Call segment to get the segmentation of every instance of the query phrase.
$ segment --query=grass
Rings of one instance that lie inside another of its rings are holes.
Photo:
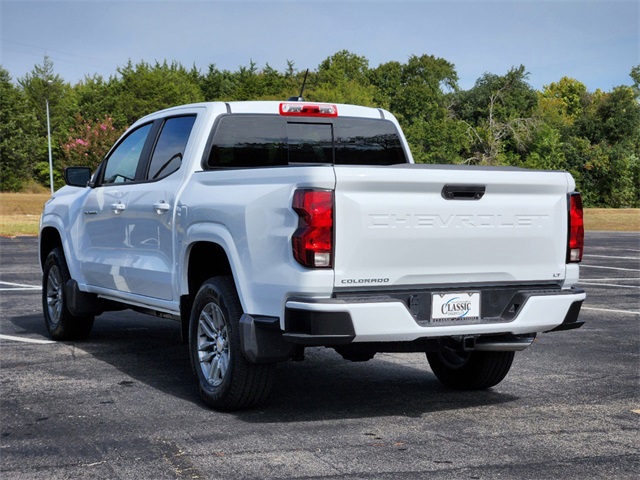
[[[584,218],[586,231],[640,231],[640,209],[617,209],[595,208],[585,209]]]
[[[21,193],[0,193],[0,236],[38,235],[39,219],[45,203],[50,197],[50,193],[39,193],[35,194]]]
[[[39,219],[45,202],[50,198],[49,193],[0,193],[0,236],[38,235]],[[631,231],[640,232],[640,209],[613,209],[593,208],[585,210],[585,228],[589,231]]]

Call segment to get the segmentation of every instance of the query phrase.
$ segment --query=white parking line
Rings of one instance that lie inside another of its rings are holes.
[[[594,278],[584,279],[587,281],[595,281],[599,282],[604,281],[636,281],[640,280],[640,277],[627,277],[629,278],[621,277],[615,277],[613,278]]]
[[[39,285],[31,285],[15,283],[12,282],[0,281],[0,287],[0,291],[39,291],[43,288]],[[1,287],[8,286],[8,288],[1,288]]]
[[[634,315],[640,315],[640,312],[627,311],[623,310],[607,309],[603,308],[587,307],[582,307],[582,310],[587,310],[605,312],[609,312]]]
[[[583,285],[587,285],[612,287],[627,288],[636,289],[640,289],[640,286],[623,285],[606,283],[598,283],[586,281],[579,281],[578,283]]]
[[[635,260],[639,260],[640,262],[640,257],[621,257],[617,256],[599,255],[595,255],[589,254],[584,256],[586,257],[584,258],[605,258],[616,259]]]
[[[13,288],[0,288],[0,291],[31,291],[35,292],[37,291],[41,291],[41,287],[17,287]]]
[[[617,267],[598,266],[592,265],[588,265],[582,264],[581,263],[580,268],[590,268],[603,269],[607,269],[623,271],[627,271],[640,272],[640,269],[633,269]]]
[[[31,338],[11,336],[9,335],[4,335],[0,334],[0,340],[7,340],[27,343],[40,344],[51,344],[56,343],[55,341],[47,340],[31,339]]]

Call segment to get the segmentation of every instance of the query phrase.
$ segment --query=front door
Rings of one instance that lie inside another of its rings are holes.
[[[144,152],[147,147],[152,125],[149,123],[138,128],[127,135],[114,149],[97,175],[97,185],[90,190],[78,215],[78,261],[87,285],[127,292],[131,291],[124,273],[129,246],[125,213],[128,206],[131,190],[135,182],[137,169],[144,156]]]

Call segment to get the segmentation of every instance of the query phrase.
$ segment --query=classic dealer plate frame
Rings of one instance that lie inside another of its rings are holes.
[[[433,293],[431,303],[430,322],[435,325],[442,324],[454,324],[475,323],[481,321],[481,291],[471,291],[469,292],[457,292]]]

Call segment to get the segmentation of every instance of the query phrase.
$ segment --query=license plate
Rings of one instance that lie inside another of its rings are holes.
[[[455,293],[436,293],[432,294],[431,323],[460,323],[480,320],[480,292],[459,292]]]

